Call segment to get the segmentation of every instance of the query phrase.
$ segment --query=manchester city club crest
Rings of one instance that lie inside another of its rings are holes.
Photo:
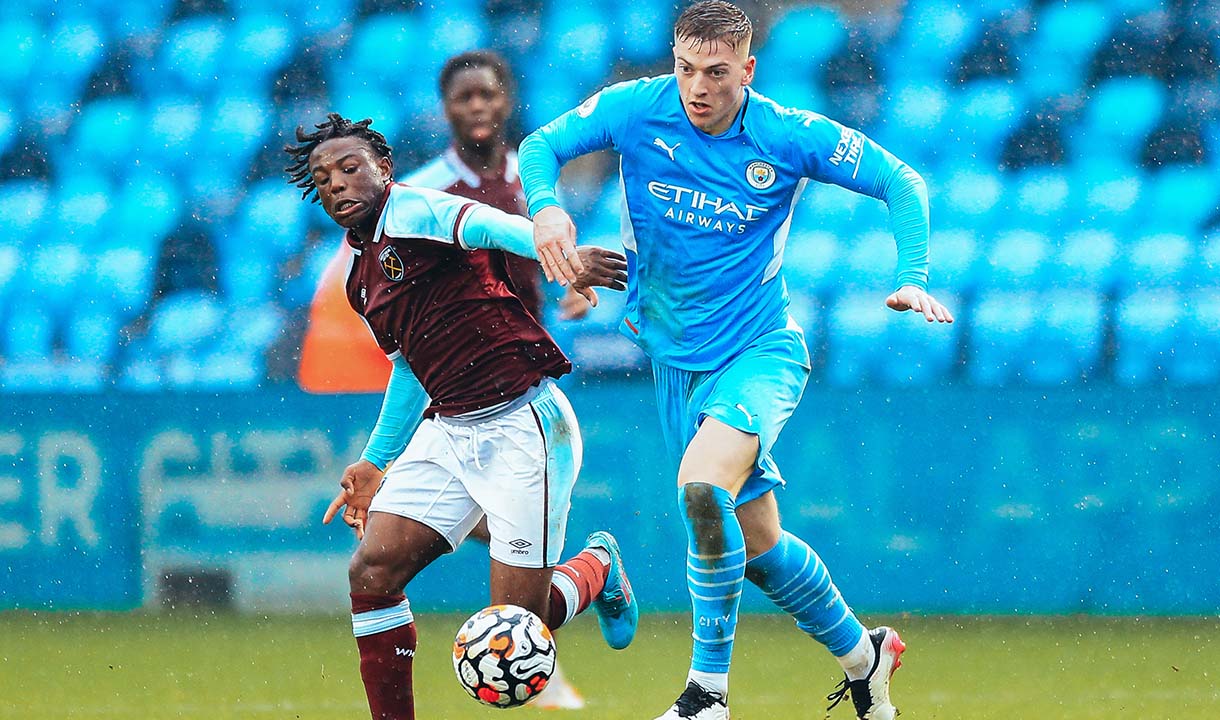
[[[764,161],[754,161],[747,166],[746,173],[746,178],[750,185],[755,188],[760,190],[768,188],[773,184],[776,178],[776,174],[772,165]]]
[[[394,247],[388,245],[379,253],[379,259],[380,265],[384,273],[389,280],[397,282],[402,280],[404,276],[404,264]]]

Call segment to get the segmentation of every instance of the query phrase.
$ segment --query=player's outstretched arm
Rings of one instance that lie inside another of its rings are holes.
[[[367,521],[369,507],[382,478],[383,470],[367,460],[361,459],[345,469],[340,481],[341,490],[328,507],[323,518],[323,524],[329,524],[342,508],[342,520],[354,530],[358,539],[362,539]]]
[[[952,323],[954,318],[950,310],[921,288],[909,284],[892,293],[886,300],[886,305],[893,310],[901,312],[909,310],[922,313],[928,322]]]

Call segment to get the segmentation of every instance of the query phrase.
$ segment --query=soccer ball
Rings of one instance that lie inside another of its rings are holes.
[[[515,605],[494,605],[477,612],[462,624],[455,638],[453,650],[453,666],[459,681],[467,693],[482,703],[493,707],[506,708],[523,705],[539,694],[547,684],[554,670],[556,658],[556,648],[551,632],[534,613]]]

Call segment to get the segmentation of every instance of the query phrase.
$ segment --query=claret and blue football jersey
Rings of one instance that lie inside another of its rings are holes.
[[[917,173],[867,137],[814,112],[785,108],[747,87],[742,108],[730,129],[711,137],[689,122],[673,74],[625,82],[606,88],[528,137],[521,147],[522,178],[531,214],[557,202],[554,187],[562,164],[581,154],[611,147],[623,156],[620,169],[625,205],[623,236],[629,267],[627,309],[620,329],[658,362],[691,371],[716,368],[762,334],[787,326],[789,298],[780,270],[795,204],[809,179],[835,184],[887,201],[898,248],[897,287],[910,284],[926,289],[928,218],[926,190]]]

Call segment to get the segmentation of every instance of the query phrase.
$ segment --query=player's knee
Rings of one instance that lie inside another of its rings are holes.
[[[709,522],[721,519],[723,515],[723,507],[720,499],[711,484],[700,482],[690,482],[682,484],[682,510],[687,517],[696,522]]]
[[[353,556],[349,564],[349,584],[351,592],[369,594],[392,593],[401,591],[405,584],[405,579],[401,577],[401,573],[396,572],[392,563],[383,562],[380,558],[371,557],[363,551],[363,546]]]

